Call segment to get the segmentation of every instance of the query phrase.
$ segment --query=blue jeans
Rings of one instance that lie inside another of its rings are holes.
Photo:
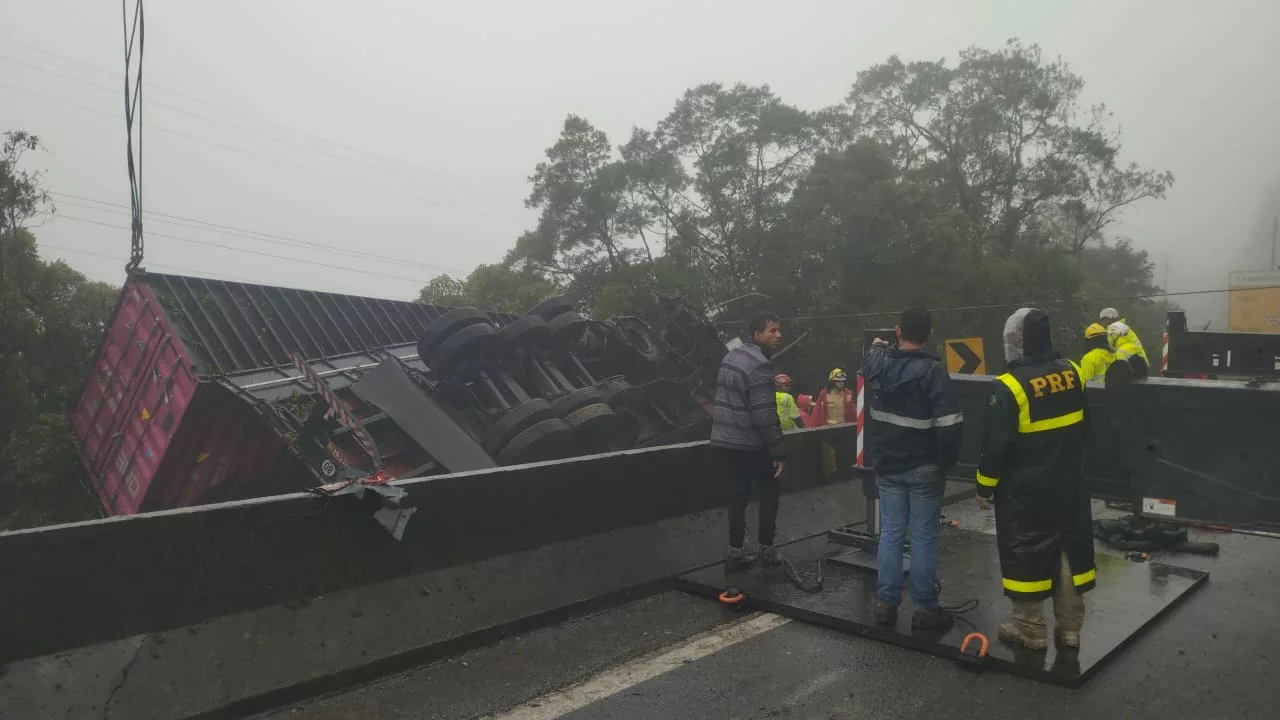
[[[903,554],[908,526],[911,537],[909,588],[914,608],[918,610],[935,610],[937,606],[937,548],[941,505],[945,480],[939,466],[929,464],[899,473],[877,474],[877,485],[880,498],[880,512],[881,530],[877,558],[878,573],[876,589],[878,600],[895,608],[901,603],[904,581]]]

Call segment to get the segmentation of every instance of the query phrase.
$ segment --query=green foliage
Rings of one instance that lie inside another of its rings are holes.
[[[784,316],[784,342],[808,335],[779,361],[801,390],[817,390],[832,366],[857,367],[865,328],[892,328],[901,309],[914,304],[935,308],[935,338],[984,337],[990,370],[1000,367],[1000,331],[1007,316],[1023,304],[1038,304],[1054,316],[1057,344],[1074,355],[1081,332],[1104,304],[1120,307],[1150,347],[1157,347],[1165,304],[1116,298],[1152,295],[1151,264],[1145,254],[1106,236],[1125,208],[1143,199],[1162,198],[1173,181],[1171,174],[1120,162],[1121,139],[1105,106],[1080,107],[1083,82],[1062,60],[1044,60],[1038,47],[1013,40],[998,50],[965,49],[956,61],[904,62],[895,56],[858,74],[844,105],[811,111],[787,104],[767,86],[705,84],[689,89],[654,127],[636,128],[616,153],[605,134],[573,114],[532,174],[528,205],[540,212],[537,226],[520,237],[500,267],[546,279],[598,316],[646,313],[656,293],[677,293],[710,310],[726,333],[737,332],[747,313],[764,305]],[[481,296],[472,283],[437,278],[423,297],[458,298],[482,307],[523,309],[528,303],[500,305],[528,283],[505,282],[491,297]]]
[[[434,278],[420,291],[419,302],[447,307],[459,307],[472,306],[492,311],[520,314],[543,300],[557,295],[559,291],[555,283],[529,268],[516,269],[506,265],[479,265],[465,280],[457,280],[446,274]]]
[[[35,238],[22,224],[43,210],[48,200],[37,173],[19,170],[16,165],[24,152],[40,148],[38,139],[26,133],[9,132],[0,155],[0,258],[4,259],[4,274],[0,289],[0,530],[95,517],[99,512],[77,455],[67,415],[78,395],[115,302],[116,291],[106,284],[91,282],[62,262],[43,262],[38,256]]]
[[[110,286],[90,281],[61,262],[44,262],[38,258],[34,237],[23,228],[0,238],[8,263],[7,281],[0,289],[0,415],[0,519],[0,524],[15,527],[95,517],[96,501],[87,494],[87,481],[71,440],[67,415],[78,394],[114,304],[116,293]]]

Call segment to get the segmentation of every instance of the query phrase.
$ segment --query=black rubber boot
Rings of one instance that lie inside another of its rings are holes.
[[[898,607],[889,605],[877,599],[875,607],[875,623],[881,625],[896,625],[898,617]]]
[[[914,611],[912,619],[912,625],[913,629],[924,630],[947,630],[951,628],[953,624],[953,617],[949,614],[936,609],[934,610],[918,610]]]
[[[769,545],[762,545],[759,549],[756,558],[756,562],[762,567],[771,567],[777,565],[780,561],[780,557],[776,547]]]
[[[753,563],[754,557],[748,553],[744,548],[738,548],[730,547],[728,551],[725,567],[726,571],[740,571],[749,568]]]

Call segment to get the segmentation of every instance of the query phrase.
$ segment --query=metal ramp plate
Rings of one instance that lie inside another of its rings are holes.
[[[1208,581],[1208,573],[1154,562],[1137,563],[1114,555],[1097,552],[1098,586],[1086,595],[1087,612],[1079,651],[1059,649],[1051,642],[1047,653],[1016,650],[997,640],[997,625],[1008,617],[1009,604],[1002,592],[994,536],[943,527],[940,536],[939,578],[943,586],[942,603],[949,604],[977,598],[979,607],[959,617],[951,630],[943,633],[910,630],[911,602],[905,597],[896,627],[877,626],[873,619],[875,572],[829,560],[848,550],[819,537],[786,546],[784,553],[801,573],[811,573],[818,559],[826,564],[823,590],[811,595],[794,586],[780,569],[754,569],[740,573],[726,573],[722,563],[677,578],[678,588],[715,599],[730,586],[745,594],[743,607],[772,613],[956,660],[963,637],[976,629],[990,638],[989,653],[982,667],[1066,687],[1079,687],[1160,617]],[[1052,633],[1052,605],[1046,601],[1045,610]]]

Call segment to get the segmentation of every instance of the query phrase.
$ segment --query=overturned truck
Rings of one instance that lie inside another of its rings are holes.
[[[562,297],[544,301],[522,316],[164,274],[139,273],[126,282],[72,417],[80,457],[107,514],[118,515],[297,491],[374,474],[395,478],[467,471],[705,438],[716,367],[726,348],[698,310],[678,298],[663,298],[650,318],[587,319]]]

